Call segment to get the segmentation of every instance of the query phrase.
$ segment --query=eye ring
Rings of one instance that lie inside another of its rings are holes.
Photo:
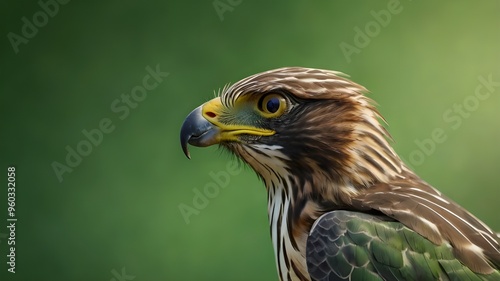
[[[281,116],[285,112],[287,105],[286,99],[280,94],[270,93],[260,98],[258,104],[258,108],[262,115],[268,118]]]

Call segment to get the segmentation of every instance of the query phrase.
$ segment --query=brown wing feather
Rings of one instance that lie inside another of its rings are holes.
[[[377,210],[401,222],[436,244],[447,242],[453,247],[457,258],[474,271],[480,273],[489,274],[500,267],[500,246],[496,234],[477,218],[453,201],[445,196],[425,182],[416,177],[410,172],[406,172],[406,178],[396,179],[388,183],[380,183],[364,190],[353,199],[352,203],[356,208]]]

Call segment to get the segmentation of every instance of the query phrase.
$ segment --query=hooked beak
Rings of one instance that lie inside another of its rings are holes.
[[[183,151],[187,158],[191,159],[188,149],[188,143],[192,145],[200,147],[204,147],[212,145],[217,143],[217,136],[220,132],[218,128],[204,118],[202,114],[202,106],[199,106],[190,113],[186,118],[183,124],[181,129],[180,138],[181,144]]]

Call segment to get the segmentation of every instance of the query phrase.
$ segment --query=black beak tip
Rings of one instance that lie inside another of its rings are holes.
[[[188,148],[188,144],[191,137],[192,137],[191,130],[190,126],[186,126],[186,121],[185,121],[181,129],[180,140],[181,146],[183,151],[185,155],[188,159],[192,159],[191,158]]]
[[[183,142],[181,139],[181,143],[182,149],[185,155],[188,159],[192,159],[191,158],[188,148],[188,144],[187,140],[186,142]]]

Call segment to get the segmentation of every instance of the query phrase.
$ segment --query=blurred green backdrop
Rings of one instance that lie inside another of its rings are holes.
[[[213,97],[213,91],[254,73],[282,66],[304,66],[340,70],[370,89],[389,125],[397,150],[423,178],[463,205],[493,228],[500,230],[498,192],[500,177],[500,88],[497,83],[486,99],[474,103],[474,94],[482,76],[500,83],[500,2],[372,1],[353,2],[341,1],[311,2],[303,1],[149,1],[70,1],[65,4],[48,0],[34,1],[2,1],[1,14],[1,144],[0,235],[0,280],[277,280],[268,227],[265,189],[248,167],[230,176],[228,184],[186,223],[178,204],[193,206],[194,193],[215,180],[210,174],[227,171],[232,159],[215,148],[190,150],[194,160],[188,161],[180,149],[178,135],[184,117],[195,107]],[[16,216],[16,274],[7,273],[7,168],[15,164],[17,171]],[[54,162],[66,165],[67,149],[79,149],[87,153],[59,178],[52,167]],[[158,82],[145,93],[139,91],[149,67],[170,74],[156,77]],[[445,131],[446,141],[426,150],[416,144],[432,137],[435,128]],[[82,131],[95,132],[102,121],[107,131],[100,141],[97,133],[90,151],[82,142],[89,141]],[[121,99],[133,91],[140,95],[140,101]],[[463,115],[454,106],[465,102],[469,109]],[[341,48],[342,44],[351,46],[348,57]]]

